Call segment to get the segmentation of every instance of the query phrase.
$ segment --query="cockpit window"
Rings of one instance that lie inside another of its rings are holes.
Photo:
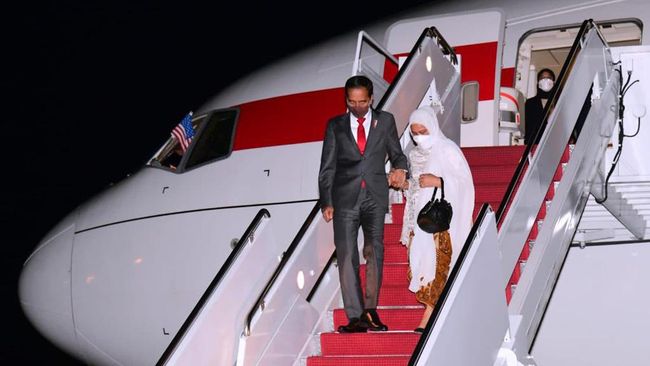
[[[187,150],[184,152],[176,137],[171,134],[169,139],[159,150],[149,162],[147,165],[177,171],[189,169],[205,163],[227,157],[231,152],[235,125],[237,114],[237,110],[232,109],[216,111],[210,114],[205,114],[192,118],[192,124],[195,134]]]
[[[179,169],[181,161],[185,154],[181,145],[173,133],[170,133],[170,137],[149,162],[148,165],[157,167],[166,168],[170,170],[175,171]],[[194,117],[191,122],[194,131],[197,131],[200,127],[202,122],[206,120],[207,115],[199,115],[201,116]]]
[[[189,151],[190,155],[184,169],[189,169],[205,163],[224,158],[230,155],[232,149],[235,124],[238,113],[235,109],[217,111],[211,114],[206,122],[199,132]]]

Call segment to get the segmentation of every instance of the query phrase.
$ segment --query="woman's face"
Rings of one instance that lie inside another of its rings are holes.
[[[429,133],[428,129],[423,125],[416,122],[411,123],[411,133],[413,136],[424,135],[428,135]]]

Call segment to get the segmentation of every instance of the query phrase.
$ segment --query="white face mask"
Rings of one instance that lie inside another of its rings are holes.
[[[420,148],[424,150],[426,150],[430,149],[433,145],[433,140],[432,136],[427,134],[428,135],[417,135],[413,136],[413,139],[416,143],[418,148]]]
[[[538,87],[542,90],[546,92],[550,91],[552,88],[554,84],[554,82],[552,79],[548,78],[544,78],[538,81]]]

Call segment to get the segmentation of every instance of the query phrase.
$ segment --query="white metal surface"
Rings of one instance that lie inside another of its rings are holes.
[[[416,365],[443,365],[447,366],[490,365],[494,364],[504,336],[509,326],[507,308],[501,281],[501,271],[496,229],[495,214],[490,210],[485,216],[469,250],[459,269],[456,278]]]
[[[273,217],[262,219],[247,245],[243,248],[239,258],[235,261],[203,308],[169,360],[165,365],[233,365],[236,359],[235,353],[248,309],[252,306],[258,293],[262,290],[278,261],[281,253],[277,249],[273,232]],[[150,362],[136,362],[132,364],[145,364]]]
[[[635,46],[633,47],[620,47],[612,48],[612,55],[615,60],[620,61],[624,78],[628,78],[626,73],[631,72],[631,82],[638,80],[640,81],[631,87],[625,97],[624,102],[626,106],[624,117],[624,131],[626,135],[633,135],[637,130],[638,122],[637,117],[641,117],[640,130],[637,136],[624,139],[623,148],[619,162],[612,176],[612,180],[630,181],[639,176],[648,178],[644,180],[650,181],[650,162],[647,158],[650,154],[650,113],[650,46]],[[613,148],[607,151],[607,170],[611,164],[612,158],[616,151],[618,130],[618,125],[612,138]]]
[[[318,165],[322,146],[321,142],[306,143],[236,151],[228,158],[179,174],[167,170],[151,167],[145,167],[135,174],[100,194],[82,206],[76,224],[77,231],[131,219],[196,210],[248,205],[270,204],[280,202],[318,199],[317,184]],[[304,221],[305,214],[296,217],[300,222]],[[287,165],[288,160],[295,162]],[[240,224],[245,227],[247,221]],[[295,160],[298,155],[301,159]]]
[[[322,313],[326,309],[314,305],[306,299],[331,256],[334,250],[332,223],[326,223],[319,212],[297,247],[275,284],[264,300],[265,306],[263,310],[258,311],[251,328],[251,335],[246,338],[244,361],[237,365],[290,365],[297,357],[304,346],[308,341]],[[298,287],[297,278],[301,272],[304,277],[304,283],[302,288]]]
[[[646,289],[647,282],[650,277],[650,242],[631,244],[596,245],[583,248],[571,247],[531,352],[540,365],[567,366],[585,365],[596,366],[623,365],[650,365],[650,354],[647,350],[647,345],[650,341],[650,295]]]

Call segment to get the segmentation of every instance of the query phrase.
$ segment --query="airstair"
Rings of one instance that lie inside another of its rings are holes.
[[[597,190],[602,170],[602,160],[616,120],[620,82],[606,44],[592,21],[585,20],[558,79],[558,88],[548,103],[539,145],[471,148],[462,149],[471,167],[475,186],[475,222],[424,333],[413,332],[424,310],[408,289],[406,248],[398,243],[404,203],[391,205],[391,218],[385,226],[385,268],[378,309],[380,317],[389,327],[389,332],[340,334],[333,330],[347,322],[341,303],[331,224],[324,223],[318,205],[314,208],[291,244],[263,270],[256,270],[256,278],[248,277],[249,284],[238,290],[237,285],[242,283],[242,265],[234,253],[230,268],[222,270],[157,364],[272,365],[501,365],[534,364],[528,353],[564,259],[592,190]],[[459,71],[453,51],[434,28],[428,28],[422,34],[394,80],[383,85],[358,59],[354,71],[370,76],[384,94],[376,107],[395,114],[399,131],[404,131],[409,113],[423,103],[433,103],[439,107],[439,120],[446,135],[456,136],[460,111],[460,92]],[[262,211],[242,240],[251,252],[263,247],[270,220]],[[594,89],[591,108],[576,144],[568,143],[582,105],[592,83]],[[628,226],[637,226],[643,211],[638,209],[635,214],[618,216]],[[362,33],[359,40],[381,50],[381,46]],[[406,152],[411,148],[408,134],[403,134],[402,145]],[[360,278],[365,282],[363,265]],[[387,59],[393,57],[382,49]]]

